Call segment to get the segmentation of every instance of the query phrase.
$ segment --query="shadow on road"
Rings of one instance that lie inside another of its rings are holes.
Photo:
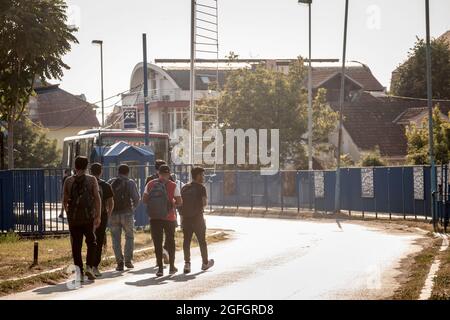
[[[201,271],[201,272],[185,275],[187,274],[167,275],[162,277],[156,278],[158,277],[154,277],[147,279],[145,279],[134,282],[125,282],[126,285],[130,285],[140,287],[159,285],[167,284],[169,281],[178,282],[186,282],[192,280],[193,280],[199,275],[205,272],[206,271]],[[154,270],[156,268],[152,267],[154,268],[145,269],[141,270],[141,274],[146,273],[150,270]],[[145,271],[147,272],[142,272]],[[136,274],[138,273],[137,271]]]
[[[73,279],[70,280],[56,285],[53,285],[33,290],[33,292],[42,295],[67,292],[83,288],[84,286],[88,286],[91,284],[95,283],[95,281],[91,281],[86,279],[84,283],[81,284],[81,287],[75,288],[71,287]],[[101,281],[103,279],[110,279],[117,278],[123,276],[122,272],[109,271],[111,272],[107,272],[103,273],[102,277],[98,278],[97,281]]]
[[[158,268],[157,266],[152,266],[154,267],[151,267],[134,271],[130,271],[127,273],[131,274],[136,275],[150,274],[154,274]]]

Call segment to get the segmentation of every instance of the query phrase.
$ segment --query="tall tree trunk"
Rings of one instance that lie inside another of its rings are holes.
[[[8,169],[14,169],[14,121],[14,117],[9,116],[11,117],[8,117],[8,134],[7,138],[8,152]]]

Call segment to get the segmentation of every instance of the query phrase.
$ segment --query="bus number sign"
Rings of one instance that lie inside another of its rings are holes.
[[[137,112],[136,108],[127,108],[123,109],[123,128],[126,129],[136,129],[137,127]]]

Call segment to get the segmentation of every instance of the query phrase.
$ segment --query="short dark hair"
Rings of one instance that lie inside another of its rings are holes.
[[[205,169],[203,167],[197,166],[191,169],[191,175],[193,180],[195,180],[199,174],[203,173],[204,171],[205,173]]]
[[[170,167],[168,165],[164,164],[160,166],[158,172],[161,173],[170,173]]]
[[[101,175],[102,171],[102,165],[99,163],[93,163],[90,167],[90,171],[92,175],[97,176]]]
[[[118,168],[118,173],[124,175],[128,175],[130,170],[128,165],[125,164],[121,164]]]
[[[86,170],[88,166],[88,162],[89,164],[87,157],[83,156],[77,156],[75,160],[75,169],[78,170]]]
[[[159,169],[162,165],[166,165],[166,161],[161,159],[159,159],[155,161],[155,169],[158,170],[159,170]]]

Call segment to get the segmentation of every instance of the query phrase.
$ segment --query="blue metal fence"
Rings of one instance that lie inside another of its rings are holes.
[[[274,175],[261,175],[259,171],[220,171],[207,173],[206,187],[209,195],[209,205],[218,207],[278,209],[282,212],[286,209],[299,211],[307,209],[331,213],[334,209],[335,171],[281,171]],[[380,167],[367,169],[355,168],[341,168],[342,184],[341,209],[349,212],[378,213],[407,217],[431,216],[430,167]],[[65,219],[59,217],[62,207],[61,200],[63,169],[41,169],[37,170],[22,170],[0,171],[0,231],[12,230],[29,233],[67,232],[68,227]],[[141,192],[145,189],[145,178],[154,172],[154,167],[136,166],[131,168],[131,178],[135,180]],[[136,225],[143,226],[148,223],[145,206],[140,204],[136,212]],[[189,178],[189,166],[174,166],[173,170],[181,181],[185,183]],[[104,179],[108,180],[116,175],[116,167],[106,167],[104,171]]]

